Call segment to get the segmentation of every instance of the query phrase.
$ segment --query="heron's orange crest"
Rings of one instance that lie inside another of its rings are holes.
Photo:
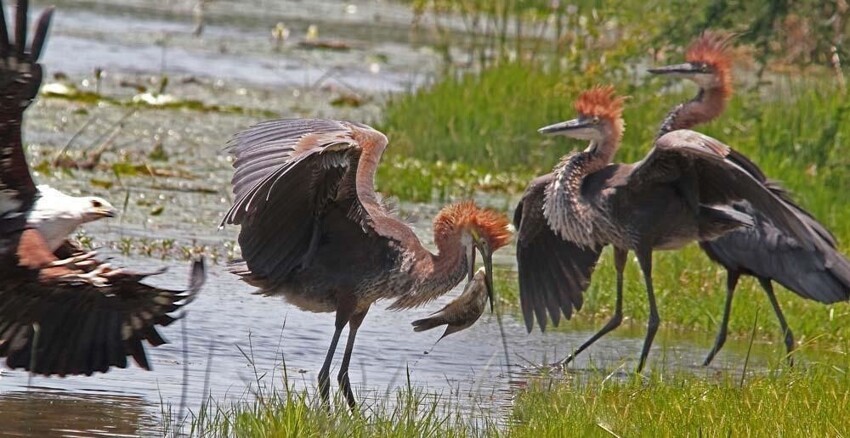
[[[720,78],[721,87],[725,94],[731,93],[731,79],[730,74],[732,59],[728,46],[732,36],[718,32],[706,31],[691,43],[686,52],[686,61],[696,63],[704,63],[712,66]]]
[[[578,113],[585,116],[593,116],[608,119],[612,121],[616,121],[622,118],[623,109],[626,98],[622,96],[617,96],[614,87],[610,85],[603,86],[598,85],[588,90],[583,92],[576,101],[574,106]]]
[[[440,211],[434,220],[434,230],[435,236],[444,236],[461,229],[473,229],[486,239],[492,251],[507,245],[512,235],[509,227],[509,221],[504,215],[494,211],[480,208],[472,201],[464,201],[446,206]]]

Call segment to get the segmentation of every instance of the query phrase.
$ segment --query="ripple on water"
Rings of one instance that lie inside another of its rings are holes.
[[[221,266],[210,266],[208,280],[198,299],[189,306],[186,318],[161,331],[171,343],[148,350],[155,371],[146,372],[134,366],[88,377],[47,378],[34,376],[27,394],[28,376],[25,372],[4,370],[0,382],[0,411],[27,424],[26,417],[38,418],[40,431],[71,425],[88,410],[103,409],[104,421],[93,425],[98,430],[120,417],[111,433],[123,434],[134,427],[149,430],[157,421],[162,405],[178,408],[185,388],[189,407],[196,413],[207,392],[220,403],[250,400],[259,383],[266,390],[283,388],[283,363],[294,388],[313,390],[333,329],[333,315],[306,313],[286,304],[283,299],[252,294],[253,289],[225,271]],[[547,363],[562,356],[592,334],[585,330],[526,334],[523,324],[511,317],[503,318],[512,367],[507,374],[500,332],[494,316],[487,314],[472,328],[434,343],[441,331],[413,333],[410,322],[437,309],[462,291],[460,286],[449,295],[422,309],[402,312],[388,311],[380,305],[373,307],[360,330],[351,366],[351,378],[361,399],[382,402],[397,389],[411,385],[451,400],[460,410],[498,417],[508,412],[514,393],[538,373],[521,365]],[[609,336],[576,360],[574,372],[589,374],[632,369],[643,339]],[[688,367],[700,360],[705,348],[679,344],[653,353],[649,366]],[[185,285],[189,263],[168,262],[169,271],[152,279],[156,285],[174,287]],[[116,262],[143,270],[162,265],[151,259],[121,259]],[[339,350],[334,365],[342,358]],[[30,411],[37,405],[37,417]],[[57,403],[38,403],[50,399]]]

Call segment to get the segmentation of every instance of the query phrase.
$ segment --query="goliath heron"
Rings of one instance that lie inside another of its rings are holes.
[[[715,139],[693,131],[679,130],[662,136],[643,160],[633,164],[610,164],[620,143],[624,127],[622,116],[623,98],[615,96],[613,87],[596,87],[581,94],[575,105],[578,118],[539,129],[542,134],[561,135],[590,141],[588,149],[565,156],[553,172],[532,181],[515,212],[514,222],[518,228],[517,252],[522,310],[529,332],[535,317],[543,331],[548,315],[557,326],[562,311],[567,318],[582,306],[584,293],[603,246],[613,245],[617,280],[615,313],[606,325],[561,363],[566,364],[582,351],[622,322],[623,273],[628,251],[634,251],[644,276],[650,311],[647,331],[637,370],[643,368],[660,321],[656,306],[652,278],[652,251],[679,248],[693,241],[710,240],[738,227],[751,225],[751,218],[727,206],[733,200],[747,199],[793,236],[808,237],[811,232],[785,204],[746,171],[728,159],[730,149]]]
[[[480,209],[472,202],[457,203],[443,208],[433,221],[434,239],[439,253],[433,254],[424,247],[409,225],[397,218],[379,199],[374,189],[374,175],[388,140],[383,134],[364,124],[334,120],[296,119],[266,121],[235,135],[230,144],[230,151],[235,155],[233,183],[234,202],[221,224],[242,224],[238,239],[244,260],[232,265],[232,271],[267,295],[282,295],[291,303],[308,312],[336,312],[335,329],[327,355],[319,374],[320,397],[328,404],[330,367],[341,332],[347,323],[350,332],[337,379],[349,405],[353,409],[355,401],[350,385],[348,371],[356,333],[372,303],[380,298],[395,299],[391,308],[398,309],[419,306],[443,294],[459,283],[467,273],[472,276],[476,249],[482,253],[488,289],[492,295],[492,252],[507,244],[510,237],[507,218],[492,211]]]
[[[740,153],[732,152],[730,158],[764,184],[792,210],[800,221],[806,222],[814,232],[810,238],[819,240],[820,244],[807,250],[763,213],[746,201],[734,202],[731,207],[752,217],[754,223],[752,227],[740,228],[711,241],[700,242],[701,247],[710,259],[722,265],[727,271],[727,289],[723,315],[714,345],[703,363],[707,366],[725,343],[734,292],[741,274],[755,277],[766,293],[780,325],[789,357],[794,348],[793,334],[786,321],[773,290],[772,281],[776,281],[787,289],[802,297],[825,303],[850,300],[850,261],[837,250],[835,237],[809,213],[793,201],[787,191],[778,183],[766,180],[765,175],[752,161]],[[695,98],[672,108],[658,131],[658,137],[677,129],[687,129],[712,120],[721,114],[731,93],[731,58],[726,46],[727,38],[719,34],[705,33],[694,41],[686,52],[686,63],[650,69],[655,74],[691,80],[698,85],[699,91]]]
[[[77,245],[67,239],[67,235],[84,222],[114,215],[114,209],[104,200],[95,197],[75,198],[44,186],[36,186],[30,174],[23,148],[21,128],[24,112],[36,95],[42,79],[42,69],[39,62],[53,9],[46,9],[37,21],[34,39],[27,51],[27,0],[17,2],[14,39],[9,41],[2,2],[0,6],[0,150],[0,330],[0,357],[7,357],[7,365],[12,368],[23,368],[33,373],[60,376],[108,371],[113,366],[124,368],[130,355],[143,369],[151,369],[142,341],[158,346],[165,343],[155,327],[169,325],[175,318],[169,315],[193,299],[205,278],[203,261],[194,262],[188,292],[158,289],[139,282],[147,275],[114,268],[96,259],[94,253],[83,253]]]

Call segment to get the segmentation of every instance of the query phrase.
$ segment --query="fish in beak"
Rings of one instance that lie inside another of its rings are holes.
[[[450,334],[466,329],[474,324],[484,312],[488,298],[492,301],[487,284],[487,276],[484,268],[480,268],[470,279],[466,285],[462,294],[438,311],[433,313],[430,317],[413,321],[414,331],[418,332],[432,329],[443,325],[447,326],[445,331],[440,340]]]

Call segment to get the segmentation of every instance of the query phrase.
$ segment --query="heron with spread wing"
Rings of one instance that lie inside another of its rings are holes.
[[[114,215],[115,211],[106,201],[96,197],[72,197],[45,186],[36,186],[31,176],[23,148],[21,128],[24,112],[36,95],[42,79],[42,68],[38,61],[44,45],[53,9],[46,9],[38,19],[32,43],[27,49],[27,0],[18,0],[13,39],[9,40],[3,6],[0,1],[0,276],[0,353],[10,368],[23,368],[35,374],[63,376],[107,371],[112,367],[126,368],[130,356],[141,368],[150,369],[143,342],[156,346],[166,342],[156,330],[156,326],[166,326],[176,319],[171,314],[193,300],[205,278],[203,260],[193,263],[188,289],[183,291],[161,289],[142,284],[141,280],[150,274],[131,272],[97,260],[96,254],[84,252],[67,236],[83,223]]]
[[[591,142],[586,149],[566,155],[553,172],[531,182],[515,212],[514,222],[518,231],[517,255],[522,310],[528,330],[532,328],[535,316],[542,331],[550,317],[556,326],[562,313],[568,318],[583,305],[583,296],[603,246],[613,245],[617,277],[615,312],[606,325],[561,363],[567,364],[578,354],[621,323],[623,274],[628,251],[634,251],[644,276],[650,312],[646,336],[637,369],[643,368],[660,321],[656,306],[652,278],[652,251],[679,248],[693,241],[709,241],[739,227],[752,225],[752,218],[728,206],[733,201],[745,199],[771,217],[778,226],[811,248],[819,244],[808,239],[812,231],[781,199],[729,158],[730,149],[715,139],[693,131],[679,130],[662,136],[643,160],[633,164],[611,164],[612,159],[620,144],[624,128],[622,97],[616,97],[613,87],[596,87],[581,94],[575,105],[579,118],[541,128],[539,132],[550,135],[562,135]]]
[[[364,124],[341,121],[312,119],[269,120],[239,133],[231,141],[230,150],[235,155],[233,184],[234,202],[221,224],[240,224],[239,242],[244,260],[232,265],[232,271],[267,295],[281,295],[301,309],[314,312],[336,312],[335,328],[328,353],[318,376],[320,395],[327,404],[329,397],[329,374],[332,360],[343,328],[349,325],[349,333],[338,377],[339,384],[351,408],[356,404],[347,373],[357,331],[373,302],[379,299],[393,299],[392,309],[412,308],[427,303],[449,291],[467,276],[473,276],[476,250],[481,253],[487,274],[486,282],[492,295],[492,254],[510,240],[509,222],[502,214],[480,208],[470,201],[444,207],[433,220],[434,241],[438,251],[435,255],[425,248],[409,225],[402,221],[380,201],[374,189],[374,177],[380,158],[388,143],[383,134]]]

